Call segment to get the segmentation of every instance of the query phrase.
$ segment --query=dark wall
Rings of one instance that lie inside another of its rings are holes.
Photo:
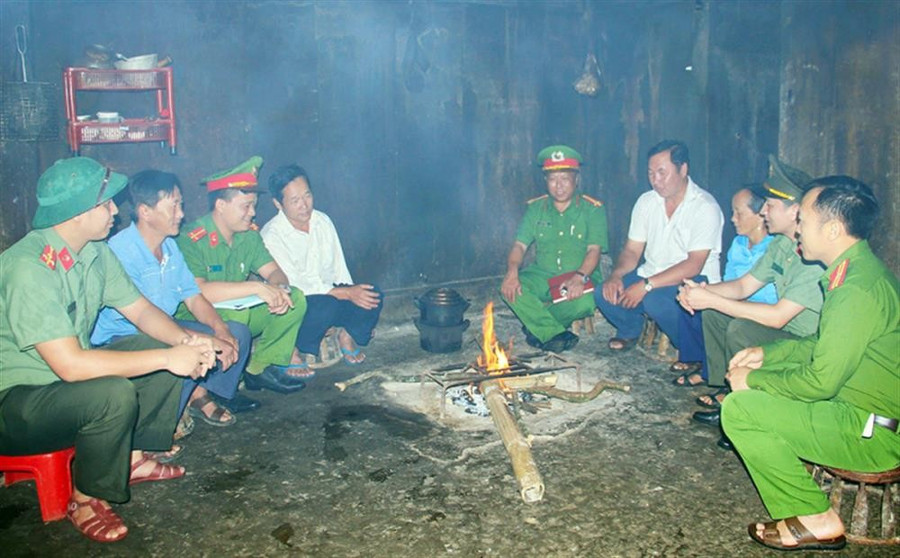
[[[0,5],[1,79],[17,80],[13,26],[20,21],[30,26],[30,74],[57,83],[63,67],[81,63],[84,45],[109,44],[129,56],[154,51],[174,58],[179,148],[174,158],[152,143],[85,147],[82,152],[129,174],[151,165],[178,173],[185,185],[186,211],[191,219],[207,210],[199,179],[259,153],[266,159],[262,180],[278,165],[297,161],[309,170],[318,208],[329,213],[339,228],[353,275],[391,288],[501,274],[525,200],[544,192],[533,157],[544,144],[567,143],[581,150],[589,164],[583,172],[583,191],[608,203],[613,253],[622,247],[633,201],[646,190],[645,151],[667,136],[685,139],[692,149],[691,175],[718,198],[727,215],[731,193],[742,183],[764,177],[766,153],[779,151],[779,113],[786,111],[781,83],[798,52],[782,47],[787,19],[814,9],[771,2],[370,2],[5,2]],[[37,175],[67,150],[59,141],[38,143],[1,142],[3,192],[0,213],[0,246],[5,247],[27,231]],[[148,110],[131,94],[82,94],[79,112]],[[603,87],[594,98],[578,95],[573,88],[589,52],[598,56]],[[891,78],[877,73],[878,58],[869,56],[870,70],[859,76],[886,100]],[[882,177],[899,158],[896,151],[872,162]],[[263,223],[275,213],[268,196],[261,197],[257,221]],[[873,43],[885,53],[896,46],[889,32]],[[843,114],[832,98],[809,99],[819,106]],[[858,127],[853,138],[867,142],[867,128]],[[877,25],[890,27],[883,8]]]

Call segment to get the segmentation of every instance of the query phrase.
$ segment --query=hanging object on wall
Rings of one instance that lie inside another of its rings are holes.
[[[16,35],[16,44],[23,82],[1,82],[0,87],[0,141],[46,141],[59,139],[57,112],[58,96],[56,85],[49,83],[29,82],[26,62],[27,44],[26,29],[22,24],[15,27]]]
[[[601,72],[596,58],[593,53],[589,53],[586,58],[582,74],[573,84],[577,93],[586,96],[595,97],[598,93],[601,87]]]

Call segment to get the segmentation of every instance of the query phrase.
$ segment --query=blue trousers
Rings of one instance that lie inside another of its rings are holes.
[[[595,289],[594,298],[598,308],[603,315],[616,329],[616,336],[625,339],[634,339],[640,336],[644,320],[643,315],[649,316],[668,337],[673,345],[680,350],[680,343],[677,324],[679,315],[684,312],[676,300],[678,286],[656,287],[647,294],[639,305],[632,309],[628,309],[610,303],[603,297],[602,288]],[[633,271],[623,276],[623,283],[625,288],[644,280]],[[693,281],[705,281],[705,276],[696,276]]]
[[[678,320],[677,324],[679,343],[678,347],[679,351],[679,360],[682,362],[702,362],[701,374],[704,381],[707,381],[709,376],[703,332],[702,321],[702,311],[696,311],[693,315],[683,310],[678,316]]]
[[[374,289],[380,296],[380,301],[376,308],[369,310],[364,309],[348,300],[341,300],[331,295],[326,294],[306,296],[307,310],[300,327],[295,345],[300,352],[314,355],[319,353],[320,344],[328,329],[335,326],[343,328],[353,339],[358,346],[366,346],[371,339],[373,331],[378,321],[383,305],[383,295],[376,285]]]
[[[200,386],[221,397],[227,399],[233,398],[250,353],[252,339],[250,330],[246,325],[232,321],[226,321],[229,331],[238,343],[238,358],[232,366],[223,371],[217,366],[209,371],[205,377],[197,380],[188,377],[183,379],[182,387],[177,416],[181,416],[194,389]],[[212,336],[213,332],[210,327],[195,321],[177,320],[178,324],[187,329]]]

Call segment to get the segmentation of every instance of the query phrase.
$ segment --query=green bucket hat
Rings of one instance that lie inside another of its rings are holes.
[[[113,172],[93,159],[84,156],[58,160],[39,177],[37,188],[37,198],[39,206],[32,221],[33,228],[38,229],[54,226],[89,210],[110,199],[122,190],[128,184],[126,175]]]
[[[778,160],[776,156],[769,154],[769,160],[770,164],[769,175],[763,184],[762,189],[757,191],[761,196],[781,199],[791,203],[798,203],[804,194],[806,184],[811,181],[812,177],[803,171],[788,165]]]

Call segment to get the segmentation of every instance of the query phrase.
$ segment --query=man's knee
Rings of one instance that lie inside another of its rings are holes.
[[[302,291],[294,287],[291,287],[290,297],[294,306],[293,312],[298,312],[301,316],[305,314],[307,307],[307,303],[306,298]]]
[[[226,324],[231,334],[235,339],[241,352],[249,350],[252,339],[252,333],[247,325],[233,321],[227,321]]]
[[[751,320],[741,318],[737,318],[730,321],[725,329],[726,350],[732,355],[746,348],[751,345],[750,336],[751,331],[759,330],[760,324]]]
[[[128,415],[133,414],[136,418],[138,411],[138,404],[137,391],[133,382],[129,379],[115,376],[109,376],[90,380],[91,397],[87,404],[93,403],[105,414],[115,414]]]

